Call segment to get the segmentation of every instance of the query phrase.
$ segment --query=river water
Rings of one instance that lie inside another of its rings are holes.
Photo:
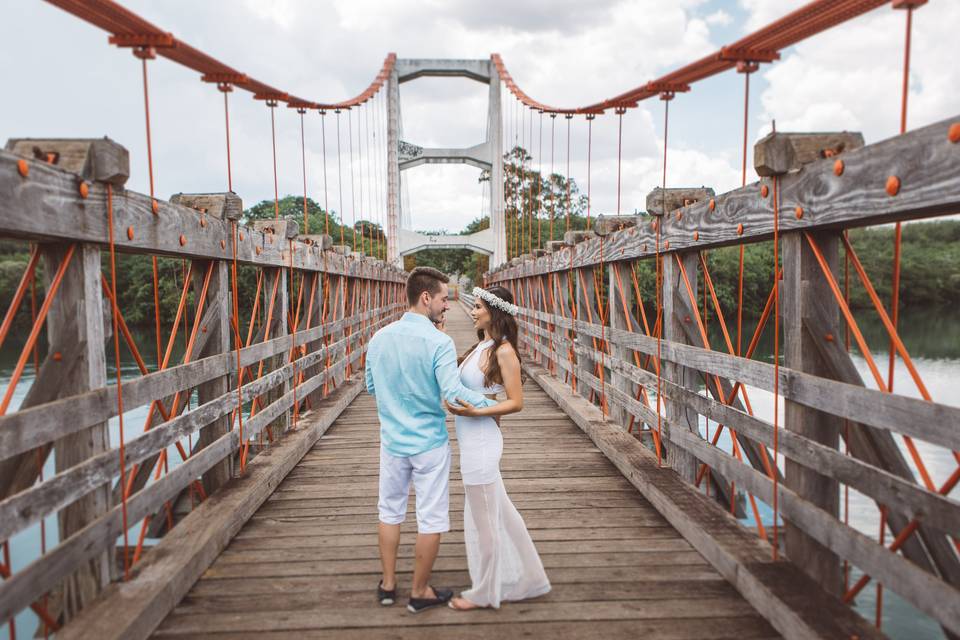
[[[900,321],[900,334],[934,400],[945,404],[960,405],[960,308],[947,310],[903,312]],[[886,588],[884,592],[883,631],[896,640],[924,640],[945,638],[938,625]],[[849,501],[849,521],[852,526],[874,539],[878,537],[879,517],[877,508],[871,500],[851,490]],[[42,544],[39,523],[18,534],[10,542],[13,572],[20,571],[40,554]],[[863,332],[881,371],[886,372],[888,353],[886,335],[880,321],[867,313],[857,314]],[[934,480],[939,483],[952,473],[956,465],[949,451],[918,441],[918,447]],[[0,388],[6,388],[24,340],[12,335],[0,352]],[[759,389],[747,388],[756,416],[773,419],[773,395]],[[124,413],[125,435],[129,439],[141,432],[147,416],[147,406]],[[149,331],[133,332],[149,369],[154,371],[156,360],[153,336]],[[871,583],[857,598],[856,607],[869,621],[875,618],[876,589]],[[897,393],[920,397],[902,362],[898,359],[895,377]],[[18,638],[31,637],[36,629],[36,617],[31,611],[24,611],[16,618]],[[13,398],[10,411],[16,410],[33,380],[32,367],[28,366]],[[141,375],[136,365],[122,346],[121,372],[125,380]],[[759,344],[755,358],[772,363],[772,334],[768,331]],[[48,517],[45,529],[47,548],[51,548],[58,542],[56,517]],[[874,386],[864,359],[854,351],[853,358],[868,386]],[[773,514],[768,505],[757,503],[761,521],[768,527],[772,526]],[[113,383],[115,374],[112,349],[107,349],[108,382]],[[119,424],[116,418],[110,423],[111,443],[119,442]],[[723,343],[718,327],[711,325],[711,341],[715,348]],[[180,460],[176,448],[171,446],[168,452],[169,465],[176,466]],[[44,467],[44,477],[49,478],[55,473],[52,454]],[[748,504],[744,524],[753,528],[755,522]],[[717,446],[730,451],[730,437],[722,437]],[[178,362],[182,352],[182,345],[176,345],[172,362]],[[139,530],[139,524],[128,535],[132,543],[136,541]],[[10,637],[7,626],[0,627],[0,639]],[[860,576],[854,571],[851,575],[851,584]],[[950,497],[960,498],[960,491],[955,490]],[[744,321],[745,332],[754,324]],[[186,449],[190,443],[186,438],[182,443]],[[704,434],[707,426],[704,422],[701,427]]]

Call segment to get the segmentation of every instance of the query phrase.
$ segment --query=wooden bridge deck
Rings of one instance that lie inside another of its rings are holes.
[[[378,427],[374,399],[364,392],[348,408],[249,521],[157,630],[155,637],[463,638],[512,637],[544,637],[769,638],[777,635],[767,622],[685,541],[534,382],[525,383],[525,410],[502,421],[505,444],[502,469],[508,492],[526,520],[553,585],[552,593],[532,601],[505,604],[499,611],[455,612],[445,608],[414,616],[406,612],[415,532],[412,498],[400,550],[400,603],[389,608],[377,605],[373,592],[380,577],[376,529]],[[461,590],[469,584],[462,534],[463,492],[456,460],[451,479],[451,532],[444,536],[432,583]],[[452,306],[447,326],[461,353],[473,339],[468,317],[459,305]]]

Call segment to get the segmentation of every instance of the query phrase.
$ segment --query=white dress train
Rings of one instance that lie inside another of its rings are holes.
[[[464,537],[472,587],[460,595],[476,605],[498,607],[502,601],[516,601],[549,593],[551,587],[538,554],[521,516],[508,497],[500,474],[499,465],[503,447],[502,435],[494,418],[456,416],[455,421],[460,454],[460,469],[465,490]],[[483,354],[493,346],[493,339],[481,343],[460,365],[461,382],[467,387],[486,394],[503,392],[501,384],[485,388],[480,363]]]

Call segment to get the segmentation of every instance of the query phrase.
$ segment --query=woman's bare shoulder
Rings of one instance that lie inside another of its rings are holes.
[[[496,352],[498,360],[502,362],[505,358],[514,358],[519,359],[513,347],[508,341],[504,341],[497,347]]]

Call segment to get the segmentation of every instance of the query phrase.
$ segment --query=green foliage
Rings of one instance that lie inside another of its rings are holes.
[[[352,225],[342,223],[336,211],[331,211],[327,215],[322,207],[311,198],[305,199],[301,196],[287,195],[276,203],[272,200],[265,200],[244,211],[244,217],[246,221],[275,219],[279,210],[279,217],[295,221],[301,234],[319,234],[328,233],[333,239],[334,244],[342,244],[363,252],[367,255],[385,256],[386,237],[382,225],[365,219],[358,220]],[[304,223],[304,209],[305,205],[307,213],[307,224]]]

